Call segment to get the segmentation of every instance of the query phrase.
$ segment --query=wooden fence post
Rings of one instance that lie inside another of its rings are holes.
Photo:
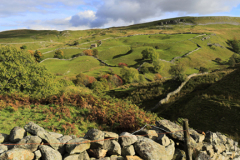
[[[192,160],[192,154],[190,144],[189,130],[188,123],[188,119],[185,119],[183,124],[184,136],[184,140],[185,144],[184,142],[185,148],[186,160]]]

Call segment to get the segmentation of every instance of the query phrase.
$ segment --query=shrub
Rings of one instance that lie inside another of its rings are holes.
[[[157,81],[158,81],[162,79],[162,77],[158,72],[156,75],[155,73],[154,80]]]
[[[27,49],[27,47],[28,46],[24,45],[19,48],[23,49]]]
[[[221,58],[216,58],[215,61],[219,63],[222,61]]]
[[[170,70],[169,71],[170,74],[174,76],[174,78],[179,80],[182,81],[181,79],[183,79],[184,75],[183,77],[184,73],[183,75],[184,71],[184,67],[180,64],[175,65],[171,66]]]
[[[119,86],[123,85],[123,81],[122,80],[119,76],[115,74],[114,76],[113,74],[110,78],[110,82],[114,83],[115,86]]]
[[[124,81],[127,83],[137,82],[139,79],[139,74],[137,70],[138,69],[133,68],[123,67],[120,71],[121,74]]]
[[[199,71],[202,73],[207,72],[208,72],[208,69],[204,67],[200,67]]]
[[[28,51],[32,57],[33,55],[34,57],[34,52],[32,50],[28,50]]]
[[[81,73],[77,75],[75,80],[74,81],[74,82],[76,86],[86,86],[88,83],[88,79],[85,74]]]
[[[118,66],[120,67],[127,66],[125,67],[129,66],[125,63],[120,62],[119,64],[118,62]]]
[[[79,42],[78,41],[74,41],[73,44],[73,45],[77,46],[75,45],[79,45]]]
[[[149,73],[149,68],[152,66],[148,63],[144,63],[141,67],[140,70],[143,74],[148,73]]]
[[[44,66],[40,66],[39,64],[35,62],[34,58],[28,53],[24,51],[19,51],[15,48],[6,46],[8,47],[0,47],[0,93],[11,93],[15,92],[27,94],[31,96],[38,97],[46,97],[49,95],[53,95],[59,93],[59,83],[55,81],[55,76],[47,71],[47,70]],[[35,54],[39,52],[35,52]]]
[[[158,53],[156,53],[154,49],[150,47],[149,47],[145,49],[141,52],[142,56],[142,59],[151,59],[152,61],[158,59],[159,57]]]
[[[164,64],[159,60],[155,60],[153,63],[154,68],[153,66],[153,68],[154,72],[159,73],[157,72],[161,72],[164,66]]]
[[[92,56],[93,55],[92,50],[88,49],[89,50],[84,50],[83,53],[88,56]]]
[[[41,62],[43,60],[43,56],[41,52],[37,50],[36,50],[34,54],[35,59],[37,62]]]
[[[233,56],[231,56],[228,62],[230,66],[230,67],[234,67],[236,63],[236,62]]]
[[[75,85],[78,86],[88,86],[92,84],[92,83],[96,81],[96,79],[94,77],[86,75],[82,73],[81,73],[77,75],[75,80],[74,81]]]
[[[54,59],[55,58],[63,59],[64,57],[64,52],[61,50],[57,50],[54,55]]]
[[[98,50],[97,49],[93,49],[93,51],[92,51],[94,56],[97,56],[98,54]]]

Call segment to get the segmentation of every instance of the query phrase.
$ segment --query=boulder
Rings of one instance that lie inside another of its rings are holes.
[[[2,133],[0,133],[0,144],[7,141],[9,136],[9,135]]]
[[[158,127],[163,129],[163,132],[173,132],[168,134],[168,135],[174,139],[181,140],[179,141],[184,141],[184,136],[183,127],[172,122],[168,120],[160,120],[155,122],[157,126]],[[197,132],[192,133],[192,130],[189,130],[189,134],[191,135],[195,134],[193,135],[195,136],[199,135],[200,136]],[[191,145],[195,145],[196,142],[195,141],[192,137],[190,137]]]
[[[78,158],[78,160],[90,160],[90,158],[87,152],[88,151],[84,151],[81,153],[80,154]]]
[[[35,160],[39,160],[42,156],[42,155],[40,151],[41,150],[37,150],[34,152],[35,158]]]
[[[98,142],[93,142],[91,143],[91,147],[92,149],[96,149],[103,146],[104,142],[104,139],[105,133],[100,130],[96,129],[89,129],[91,130],[87,130],[89,131],[85,134],[84,139],[94,140]]]
[[[8,147],[4,145],[0,145],[0,154],[8,150]]]
[[[144,136],[153,140],[156,140],[159,135],[158,134],[156,131],[157,130],[151,130],[144,129],[140,130],[137,132],[133,134],[135,135],[140,135]]]
[[[186,160],[186,155],[184,151],[177,148],[176,147],[174,155],[172,160]]]
[[[110,160],[125,160],[124,157],[115,155],[112,155],[110,158]]]
[[[117,141],[113,140],[111,142],[111,147],[108,151],[109,154],[114,155],[121,155],[121,147],[119,143]]]
[[[131,156],[135,155],[135,151],[133,145],[129,145],[131,146],[127,146],[123,147],[121,152],[123,153],[121,155],[125,157],[129,155]]]
[[[170,140],[170,142],[168,146],[165,146],[165,150],[168,157],[173,157],[173,156],[175,152],[175,144],[173,140]]]
[[[170,157],[166,152],[165,147],[161,145],[150,139],[143,137],[141,137],[139,136],[137,141],[134,145],[135,150],[142,159],[147,160],[160,160],[162,159],[167,160],[171,160],[173,156],[174,155],[170,155]]]
[[[110,132],[104,131],[104,137],[105,139],[110,138],[115,138],[113,139],[118,140],[119,136],[119,135],[113,132]]]
[[[160,134],[156,140],[155,141],[160,144],[164,146],[168,146],[170,143],[170,139],[164,134]]]
[[[99,148],[100,149],[91,149],[87,150],[88,154],[92,157],[99,158],[97,159],[101,158],[104,158],[106,155],[108,151],[108,150],[103,149]]]
[[[37,134],[39,131],[44,132],[45,132],[45,129],[41,127],[33,122],[30,122],[24,126],[24,129],[29,133],[33,135],[37,135]]]
[[[200,152],[196,158],[195,160],[211,160],[211,158],[206,154],[204,152]]]
[[[56,150],[58,150],[58,149],[60,145],[60,144],[59,140],[46,131],[44,130],[45,129],[36,124],[32,122],[30,122],[24,126],[24,129],[28,132],[33,135],[37,135],[38,136],[50,145],[50,146]]]
[[[75,154],[83,152],[90,148],[90,141],[86,139],[82,138],[75,138],[77,139],[73,139],[67,142],[66,145],[66,151],[70,154]]]
[[[30,151],[25,149],[19,148],[16,148],[9,150],[0,155],[0,160],[33,160],[34,156],[34,154]]]
[[[137,136],[131,134],[127,132],[124,132],[120,134],[120,140],[122,141],[121,145],[124,146],[128,146],[133,144],[138,140]]]
[[[24,128],[18,127],[14,127],[11,131],[9,137],[9,141],[14,143],[19,142],[22,138],[26,136],[27,134],[26,130],[22,129]]]
[[[62,160],[62,156],[59,152],[48,146],[44,145],[40,145],[39,148],[41,152],[42,156],[42,159],[47,160]]]
[[[126,160],[144,160],[140,158],[141,157],[135,156],[126,156]]]
[[[62,134],[53,132],[48,132],[50,135],[58,139],[59,138],[63,136]]]
[[[25,137],[18,142],[14,147],[15,148],[21,148],[30,150],[32,152],[36,151],[38,147],[42,141],[42,139],[37,136],[27,136]]]
[[[58,149],[60,145],[60,141],[55,138],[56,137],[50,136],[52,135],[47,132],[40,131],[37,133],[37,137],[38,135],[42,140],[43,138],[43,141],[47,142],[50,146],[56,150],[58,150]]]
[[[103,145],[102,148],[106,150],[110,150],[111,148],[111,141],[113,140],[105,140]]]
[[[66,150],[65,149],[65,143],[72,139],[72,137],[67,135],[57,138],[58,139],[60,143],[58,151],[59,151],[63,156]]]

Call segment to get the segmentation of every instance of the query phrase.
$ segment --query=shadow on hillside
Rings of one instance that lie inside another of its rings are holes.
[[[128,55],[132,53],[132,50],[129,50],[128,52],[124,54],[120,54],[113,57],[113,59],[114,59],[124,56]]]
[[[129,65],[129,67],[137,68],[142,64],[145,62],[150,63],[151,63],[151,60],[137,59],[133,60],[136,62],[138,62],[133,65]]]

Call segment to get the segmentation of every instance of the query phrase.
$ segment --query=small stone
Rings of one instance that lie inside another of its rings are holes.
[[[36,151],[38,147],[42,141],[42,139],[37,136],[27,136],[25,137],[18,142],[14,147],[15,148],[21,148],[30,150],[32,152]]]
[[[6,142],[8,140],[9,136],[9,135],[2,133],[0,133],[0,143]]]
[[[40,151],[41,150],[36,150],[34,153],[35,157],[35,160],[37,160],[41,158],[42,156],[42,155]]]

